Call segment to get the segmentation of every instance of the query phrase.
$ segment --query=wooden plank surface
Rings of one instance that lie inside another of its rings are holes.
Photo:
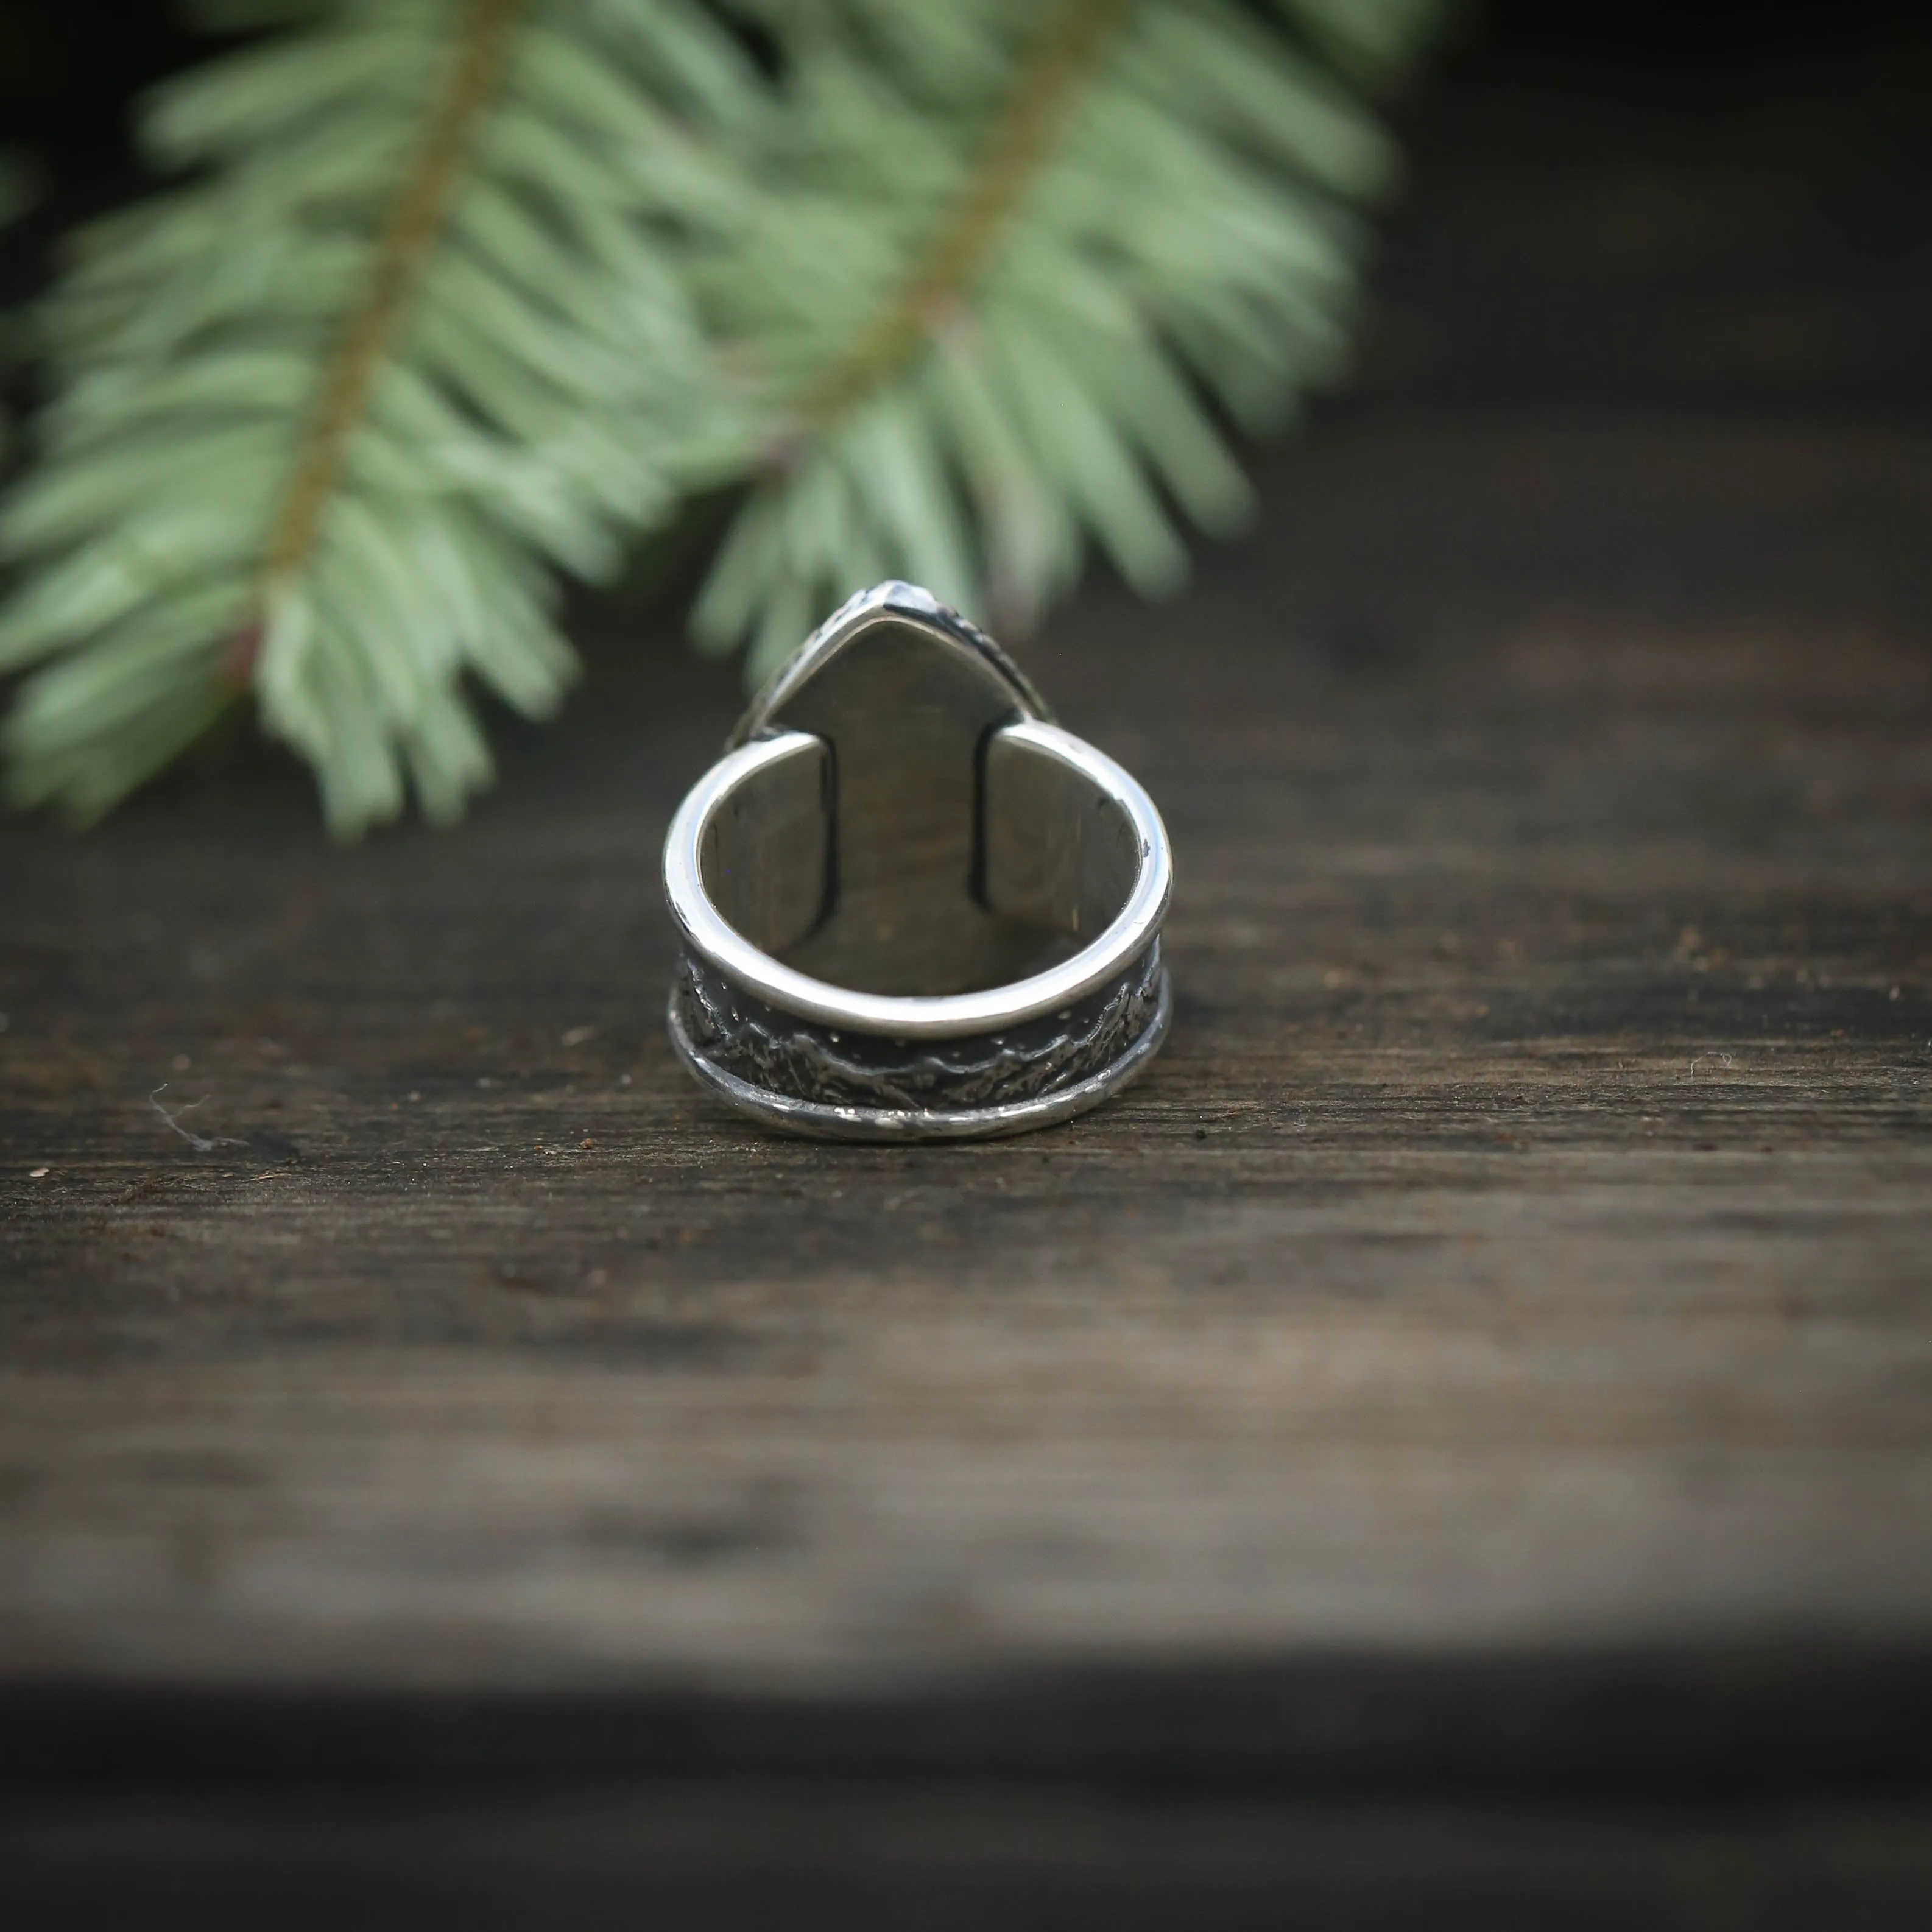
[[[664,824],[736,709],[731,678],[685,659],[662,608],[584,609],[591,686],[558,728],[503,739],[504,782],[465,830],[328,847],[298,777],[243,743],[80,842],[13,823],[0,848],[0,1677],[34,1685],[952,1700],[1060,1672],[1291,1671],[1306,1660],[1534,1660],[1520,1694],[1606,1656],[1924,1658],[1932,1630],[1932,418],[1884,371],[1900,302],[1924,302],[1924,250],[1880,289],[1816,212],[1867,194],[1923,211],[1864,134],[1897,93],[1895,51],[1794,159],[1765,87],[1696,115],[1646,96],[1637,145],[1556,78],[1480,68],[1431,110],[1364,387],[1268,466],[1257,527],[1160,609],[1096,586],[1023,653],[1062,716],[1149,785],[1176,842],[1173,1039],[1139,1088],[1069,1127],[988,1147],[873,1150],[784,1142],[722,1114],[674,1066],[658,1017],[673,952],[655,880]],[[1857,1678],[1852,1708],[1877,1725],[1917,1664]],[[1779,166],[1818,185],[1815,198],[1753,193]]]

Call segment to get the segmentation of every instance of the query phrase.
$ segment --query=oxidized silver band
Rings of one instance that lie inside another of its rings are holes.
[[[894,582],[855,597],[803,645],[749,707],[721,760],[691,790],[671,824],[663,860],[667,900],[685,944],[667,1016],[672,1045],[700,1080],[742,1110],[792,1132],[856,1139],[974,1138],[1017,1132],[1070,1118],[1118,1090],[1145,1067],[1166,1033],[1172,999],[1158,941],[1173,877],[1165,827],[1145,791],[1115,762],[1056,725],[1023,675],[989,640],[924,591]]]

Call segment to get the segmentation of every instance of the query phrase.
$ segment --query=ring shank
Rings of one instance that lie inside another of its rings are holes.
[[[842,787],[837,752],[823,736],[782,730],[729,752],[684,801],[666,844],[666,896],[691,952],[770,1007],[832,1026],[899,1040],[968,1036],[1055,1012],[1118,978],[1153,941],[1171,895],[1172,870],[1164,827],[1144,790],[1116,763],[1060,728],[1028,718],[987,730],[978,746],[969,825],[932,832],[914,814],[854,808]]]

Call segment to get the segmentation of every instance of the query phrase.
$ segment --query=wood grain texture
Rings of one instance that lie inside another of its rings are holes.
[[[1760,385],[1653,366],[1694,237],[1722,228],[1738,258],[1700,313],[1719,337],[1773,269],[1804,281],[1809,205],[1768,202],[1740,242],[1732,206],[1779,147],[1764,104],[1652,122],[1639,160],[1582,110],[1557,129],[1545,93],[1481,70],[1434,111],[1365,388],[1268,470],[1261,520],[1166,608],[1095,587],[1024,652],[1061,716],[1146,782],[1175,840],[1174,1032],[1143,1084],[1086,1120],[1010,1144],[883,1150],[790,1144],[740,1124],[680,1075],[660,1025],[674,950],[655,880],[664,824],[736,712],[732,682],[680,657],[662,614],[586,609],[593,691],[554,731],[509,740],[503,784],[464,830],[329,849],[296,778],[244,746],[77,843],[16,823],[0,841],[0,1676],[11,1683],[893,1700],[1082,1670],[1282,1670],[1320,1658],[1536,1660],[1519,1694],[1604,1655],[1922,1657],[1932,1624],[1932,417],[1795,324]],[[1568,364],[1564,321],[1599,283],[1650,331]],[[1514,85],[1519,134],[1557,144],[1546,174],[1500,176],[1484,144]],[[1514,375],[1467,350],[1476,278],[1491,322],[1526,343]],[[1821,274],[1820,304],[1890,325],[1864,283]],[[1876,1671],[1845,1694],[1874,1726],[1912,1674]],[[1850,112],[1816,164],[1831,184],[1862,164]]]

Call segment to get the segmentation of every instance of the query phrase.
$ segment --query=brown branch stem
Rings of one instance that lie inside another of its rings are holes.
[[[465,19],[420,148],[388,206],[365,291],[344,327],[322,378],[307,432],[264,551],[263,580],[268,586],[297,574],[311,554],[344,468],[350,437],[364,414],[416,274],[435,241],[460,170],[469,136],[500,77],[509,32],[522,0],[466,0]]]
[[[864,330],[849,353],[808,388],[799,405],[806,418],[820,423],[833,418],[902,367],[934,326],[970,288],[983,271],[1010,215],[1050,155],[1080,86],[1101,56],[1130,0],[1064,0],[1058,12],[1028,52],[999,121],[984,146],[963,193],[916,270]]]

